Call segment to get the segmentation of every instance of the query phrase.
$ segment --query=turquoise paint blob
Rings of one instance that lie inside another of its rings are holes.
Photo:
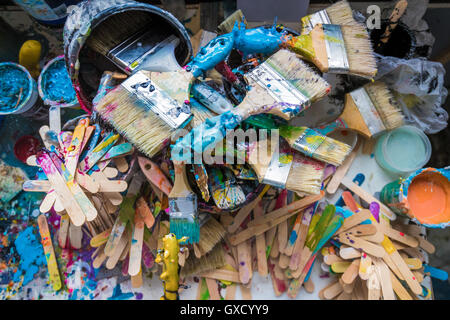
[[[426,164],[430,158],[431,154],[431,146],[430,142],[424,133],[418,129],[412,126],[404,126],[383,134],[378,140],[375,147],[375,158],[378,164],[383,168],[391,172],[398,174],[406,174],[418,170]]]
[[[59,57],[50,62],[42,72],[42,75],[40,81],[40,85],[42,92],[43,97],[41,98],[46,102],[69,103],[76,101],[76,94],[72,84],[71,80],[67,71],[64,59]]]
[[[282,45],[285,32],[277,32],[275,24],[270,28],[264,27],[259,27],[251,29],[245,29],[245,24],[241,23],[241,26],[238,30],[237,22],[234,27],[232,32],[235,38],[234,45],[235,49],[241,51],[245,57],[250,54],[258,53],[267,55],[271,54],[277,50]]]
[[[20,256],[20,264],[17,271],[14,275],[13,282],[19,282],[22,275],[24,276],[23,281],[23,285],[27,284],[33,280],[34,276],[39,270],[40,267],[46,264],[43,248],[40,242],[36,236],[34,230],[36,229],[37,234],[37,228],[30,226],[23,231],[18,235],[14,243],[17,251]]]
[[[110,300],[122,300],[129,299],[133,297],[134,297],[134,293],[130,292],[126,293],[123,293],[121,289],[120,284],[117,284],[113,291],[113,292],[112,296],[107,299]]]
[[[11,63],[5,63],[0,66],[0,111],[5,112],[10,112],[19,108],[27,99],[31,93],[31,89],[32,87],[27,73],[22,70]]]

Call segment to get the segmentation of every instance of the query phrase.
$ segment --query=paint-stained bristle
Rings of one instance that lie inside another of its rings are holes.
[[[143,102],[123,87],[119,86],[112,90],[99,101],[95,108],[104,120],[110,124],[129,141],[149,157],[153,157],[162,147],[165,141],[170,138],[174,130],[145,106]]]
[[[373,78],[377,72],[377,66],[370,39],[367,31],[362,24],[357,24],[350,26],[341,26],[342,33],[346,49],[349,65],[350,73],[364,77]]]
[[[170,232],[175,234],[178,240],[183,237],[189,238],[185,241],[188,243],[198,243],[200,236],[200,228],[199,221],[197,217],[189,218],[184,218],[170,217]]]
[[[90,48],[99,53],[105,55],[113,48],[132,36],[146,25],[149,20],[148,14],[137,11],[129,11],[116,14],[104,21],[99,26],[94,29],[92,33],[88,38],[86,43]]]
[[[186,260],[184,265],[180,271],[180,277],[183,278],[187,276],[192,275],[198,274],[216,269],[225,266],[226,262],[224,255],[224,251],[222,245],[219,243],[208,253],[204,255],[200,258],[196,258],[194,254],[190,254]]]
[[[217,28],[218,31],[223,34],[228,33],[232,31],[236,21],[237,21],[239,25],[242,21],[247,25],[245,18],[241,9],[238,9],[225,19]]]
[[[364,87],[371,99],[374,105],[379,113],[385,127],[389,130],[391,130],[401,126],[404,124],[404,118],[399,106],[392,94],[388,88],[383,82],[378,81],[373,83],[369,84]]]
[[[248,163],[251,165],[257,176],[259,181],[262,181],[267,171],[271,161],[272,157],[275,152],[275,146],[271,146],[271,143],[269,139],[265,140],[261,140],[251,145],[250,146]]]
[[[304,193],[309,194],[319,194],[320,192],[322,180],[324,173],[325,165],[324,163],[302,155],[298,153],[294,153],[293,163],[286,183],[286,189],[302,194]]]
[[[342,0],[335,3],[329,7],[325,9],[329,17],[332,24],[343,25],[354,25],[358,23],[353,19],[353,17],[352,10],[349,4],[346,0]]]
[[[193,114],[193,118],[191,122],[191,126],[194,128],[202,123],[207,119],[211,118],[218,115],[214,113],[207,108],[198,103],[191,103],[191,113]]]
[[[222,240],[226,233],[226,231],[220,223],[212,216],[200,229],[200,240],[198,246],[202,255],[211,251],[215,246],[218,243]]]
[[[345,159],[352,149],[350,146],[340,141],[327,137],[326,137],[322,144],[318,147],[315,153],[315,159],[338,166],[342,164]]]
[[[285,49],[282,49],[268,58],[264,63],[266,63],[274,69],[283,77],[287,80],[303,94],[313,102],[325,96],[330,90],[330,84],[317,74],[297,57],[295,53]]]

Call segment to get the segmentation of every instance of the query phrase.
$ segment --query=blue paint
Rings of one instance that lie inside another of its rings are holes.
[[[23,285],[27,284],[33,280],[34,276],[39,270],[40,267],[46,264],[44,253],[42,246],[40,242],[34,233],[34,227],[30,226],[23,231],[19,234],[14,243],[17,251],[21,258],[20,264],[17,271],[14,275],[14,282],[19,282],[21,276],[24,276],[23,281]]]
[[[292,244],[290,245],[294,244],[298,236],[297,233],[298,232],[292,231],[289,239],[289,244]]]
[[[424,272],[426,273],[430,273],[430,276],[439,280],[444,281],[448,280],[448,273],[444,270],[438,269],[430,266],[426,264],[424,264]]]
[[[135,295],[131,292],[125,293],[123,293],[119,284],[118,283],[114,289],[113,294],[112,296],[107,299],[110,300],[122,300],[129,299]]]
[[[72,84],[71,80],[67,71],[65,63],[63,58],[55,60],[49,64],[47,68],[43,71],[41,83],[41,89],[44,96],[42,100],[47,101],[62,103],[67,103],[76,102],[76,94]]]
[[[18,109],[24,105],[31,95],[31,91],[33,87],[31,78],[25,71],[20,69],[19,67],[12,63],[4,63],[0,65],[0,112],[11,112]]]

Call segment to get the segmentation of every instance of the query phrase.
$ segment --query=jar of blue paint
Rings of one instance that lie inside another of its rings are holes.
[[[67,8],[72,5],[75,5],[82,0],[36,0],[32,1],[28,0],[13,0],[15,3],[39,22],[46,25],[51,26],[62,26],[65,22],[68,15]]]

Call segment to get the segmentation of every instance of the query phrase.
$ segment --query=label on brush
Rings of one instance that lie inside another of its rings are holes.
[[[266,63],[263,63],[245,75],[250,78],[262,87],[266,89],[269,94],[278,102],[293,106],[308,106],[310,103],[309,99],[304,95],[294,86]],[[290,110],[286,113],[291,117],[296,116]]]
[[[303,18],[302,19],[304,34],[308,33],[313,29],[315,25],[320,24],[331,24],[331,20],[330,20],[326,10],[321,10],[317,12],[307,16]]]
[[[176,100],[172,98],[163,90],[156,85],[151,79],[141,72],[137,72],[126,80],[121,85],[131,93],[134,93],[141,102],[139,106],[147,110],[151,111],[170,126],[171,128],[176,129],[183,126],[183,125],[191,116],[190,106],[188,104],[180,105]]]
[[[372,135],[374,135],[385,130],[386,129],[381,119],[379,114],[376,109],[366,90],[364,88],[360,88],[350,92],[350,94],[353,100],[360,112],[362,116],[364,121]]]
[[[307,128],[297,139],[292,146],[292,148],[312,158],[316,151],[324,141],[325,141],[326,137],[311,129]]]
[[[171,218],[181,218],[192,219],[197,216],[197,196],[193,194],[186,197],[169,198],[169,206],[170,212],[169,214]]]
[[[349,73],[349,64],[344,41],[340,25],[328,24],[323,24],[323,29],[328,59],[328,73]]]
[[[279,152],[281,153],[276,152],[272,157],[271,161],[268,167],[265,175],[261,183],[274,186],[280,188],[284,189],[290,172],[293,160],[293,154],[289,152]]]

